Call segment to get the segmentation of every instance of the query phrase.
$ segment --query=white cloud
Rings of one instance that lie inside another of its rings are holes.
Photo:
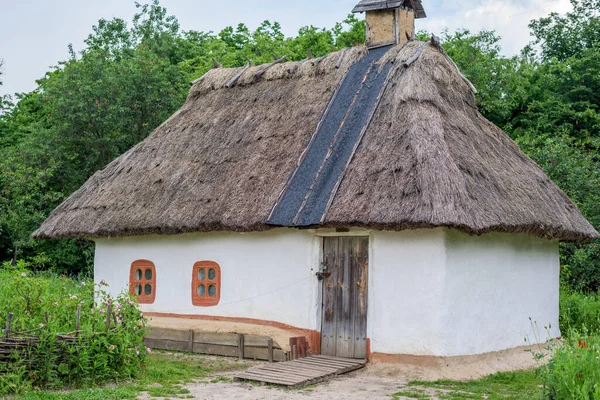
[[[425,29],[434,33],[440,33],[445,27],[452,31],[462,28],[466,28],[474,32],[482,30],[495,30],[502,39],[501,44],[503,51],[506,55],[515,55],[527,44],[532,40],[528,26],[531,20],[546,16],[551,12],[565,13],[571,9],[570,0],[512,0],[508,1],[486,0],[472,1],[472,6],[468,7],[463,2],[458,9],[455,1],[443,0],[439,2],[432,2],[426,9],[430,18],[418,21],[418,29]]]

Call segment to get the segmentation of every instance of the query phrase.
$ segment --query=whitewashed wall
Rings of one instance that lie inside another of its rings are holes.
[[[559,243],[542,240],[531,236],[492,233],[480,236],[471,236],[450,230],[446,235],[447,264],[443,308],[444,343],[445,355],[478,354],[526,345],[524,338],[529,337],[530,342],[536,342],[536,337],[543,342],[560,335],[558,326],[559,304]]]
[[[307,329],[317,329],[317,308],[319,292],[315,272],[312,268],[319,265],[319,238],[307,232],[289,229],[279,229],[260,233],[210,233],[167,236],[154,236],[96,240],[95,270],[95,281],[106,280],[114,295],[128,286],[131,263],[138,259],[147,259],[155,264],[157,277],[156,298],[154,303],[142,305],[143,311],[185,314],[196,314],[235,317],[246,317],[280,322]],[[220,303],[213,307],[196,307],[192,305],[191,294],[192,269],[195,262],[204,260],[216,261],[220,266],[222,289]]]
[[[401,232],[376,232],[372,234],[368,328],[372,351],[381,353],[446,356],[479,354],[523,346],[525,336],[533,343],[538,339],[543,342],[560,334],[558,330],[559,262],[558,244],[524,235],[494,234],[472,236],[455,231],[438,228],[434,230],[424,230]],[[545,327],[553,327],[547,332]]]
[[[367,325],[372,351],[378,353],[446,356],[478,354],[525,345],[524,336],[544,341],[550,336],[558,336],[558,309],[559,271],[558,244],[523,235],[493,234],[470,236],[446,228],[397,232],[351,232],[343,235],[370,235],[368,320]],[[154,261],[157,273],[157,294],[154,304],[143,305],[143,311],[253,318],[279,322],[306,329],[320,330],[321,303],[320,284],[315,275],[320,265],[322,236],[336,235],[332,230],[306,231],[284,228],[262,233],[210,233],[169,236],[154,236],[96,240],[95,280],[107,280],[114,295],[127,287],[131,263],[139,258]],[[222,270],[222,291],[219,305],[212,307],[194,307],[191,301],[191,276],[194,263],[203,260],[216,261]],[[537,335],[532,329],[529,317],[538,323]],[[543,329],[550,324],[553,328],[549,334]]]
[[[367,323],[368,335],[371,340],[371,351],[390,354],[439,354],[443,352],[442,343],[442,322],[441,313],[445,274],[445,257],[444,234],[442,229],[396,232],[376,232],[372,234],[369,283],[368,318]]]

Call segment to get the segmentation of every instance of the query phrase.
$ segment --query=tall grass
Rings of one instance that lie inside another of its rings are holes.
[[[587,294],[566,290],[562,290],[560,304],[560,327],[563,335],[561,340],[555,341],[552,347],[552,357],[548,364],[542,367],[540,371],[544,382],[544,398],[551,400],[600,400],[600,296],[596,294]]]
[[[136,376],[145,362],[148,349],[144,348],[145,320],[137,305],[127,292],[113,298],[107,293],[105,284],[96,284],[89,280],[80,280],[49,273],[33,273],[25,269],[23,264],[14,267],[4,264],[0,271],[0,326],[6,326],[8,313],[14,313],[11,331],[24,332],[39,338],[39,344],[33,346],[5,365],[0,365],[0,396],[22,392],[30,388],[61,388],[67,386],[89,386]],[[81,311],[78,339],[71,344],[57,339],[59,335],[74,334],[76,327],[76,316],[78,307]],[[106,330],[107,317],[110,318],[111,329]],[[114,315],[108,315],[109,307],[114,311]]]
[[[600,334],[600,294],[588,294],[562,289],[560,299],[560,328],[562,333],[567,336],[578,333],[593,334]]]

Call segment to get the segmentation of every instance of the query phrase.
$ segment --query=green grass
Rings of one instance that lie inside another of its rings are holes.
[[[248,364],[233,359],[215,358],[204,356],[175,353],[154,352],[149,357],[147,365],[143,373],[134,381],[124,381],[103,387],[66,391],[32,391],[17,399],[26,400],[93,400],[116,399],[135,399],[143,392],[147,392],[153,397],[188,398],[189,391],[183,387],[187,383],[209,378],[212,374],[248,368]],[[209,382],[227,381],[231,378],[219,376]]]
[[[429,400],[430,398],[429,396],[424,390],[420,389],[411,389],[409,390],[405,390],[398,392],[393,395],[393,399],[405,398],[410,399],[425,400]]]
[[[412,399],[427,400],[433,398],[443,399],[504,400],[539,399],[542,395],[542,381],[537,371],[529,370],[528,371],[506,372],[494,374],[479,380],[465,381],[455,381],[443,380],[432,382],[412,381],[399,392],[392,395],[393,399]]]

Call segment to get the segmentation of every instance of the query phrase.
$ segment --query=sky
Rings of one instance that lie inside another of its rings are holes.
[[[76,50],[83,49],[83,40],[92,32],[92,27],[101,18],[110,19],[118,17],[130,22],[136,10],[133,0],[0,0],[0,59],[4,60],[2,80],[4,84],[0,89],[0,95],[32,91],[36,86],[35,80],[43,77],[50,67],[69,57],[67,47],[71,42]],[[277,21],[281,23],[283,31],[287,36],[294,36],[300,27],[308,25],[331,28],[335,23],[344,19],[359,0],[227,0],[161,0],[161,5],[167,8],[168,13],[177,17],[183,30],[213,31],[217,32],[227,26],[235,26],[242,21],[253,30],[264,20]],[[502,37],[501,45],[506,56],[514,55],[531,40],[528,27],[529,20],[548,15],[552,11],[564,13],[570,10],[569,0],[421,0],[429,18],[417,20],[416,30],[425,29],[437,35],[446,27],[451,31],[462,28],[478,31],[483,29],[494,30]]]

